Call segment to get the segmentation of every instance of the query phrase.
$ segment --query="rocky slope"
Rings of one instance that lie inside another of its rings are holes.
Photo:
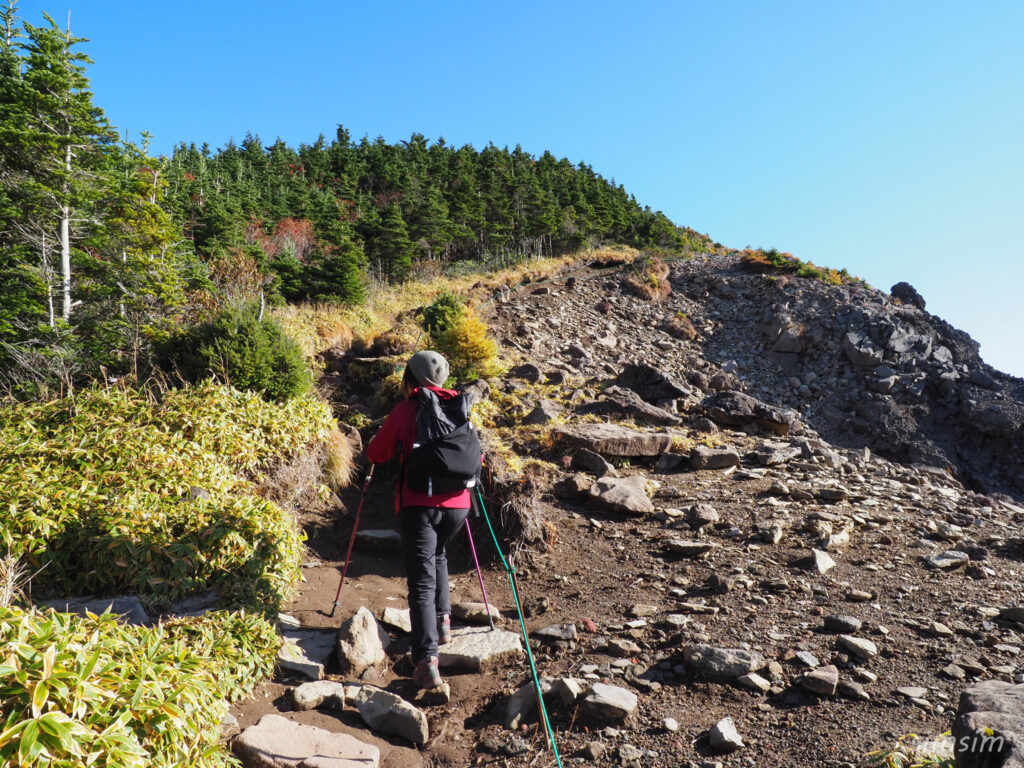
[[[513,370],[491,384],[491,404],[479,406],[493,436],[516,452],[538,494],[532,511],[545,521],[546,541],[525,541],[516,558],[527,626],[564,764],[651,766],[853,766],[908,733],[936,736],[950,729],[1016,728],[1015,710],[1024,678],[1024,509],[1020,455],[1022,382],[984,367],[970,338],[914,305],[924,303],[906,290],[903,303],[870,289],[751,274],[731,257],[673,262],[668,279],[673,292],[661,303],[635,296],[625,286],[623,269],[582,267],[553,280],[509,290],[486,309]],[[305,630],[326,638],[323,674],[340,685],[314,695],[296,688],[300,666],[284,665],[278,679],[235,713],[244,729],[275,713],[291,723],[349,735],[377,750],[340,746],[365,765],[555,765],[538,724],[527,668],[511,650],[482,665],[444,659],[452,699],[417,702],[403,675],[405,635],[392,619],[385,632],[357,612],[364,606],[377,618],[403,603],[399,561],[386,532],[361,539],[335,620],[327,617],[353,516],[342,514],[308,524],[312,552],[302,593],[288,609]],[[279,763],[258,762],[290,736],[272,719],[236,742],[248,765],[319,764],[311,752]],[[493,553],[483,579],[508,633],[519,631],[508,581]],[[360,528],[394,529],[387,481],[375,480]],[[457,554],[453,589],[459,601],[481,600],[470,560]],[[336,638],[338,622],[351,619],[366,630],[372,663],[352,665],[352,623]],[[337,365],[338,402],[358,405],[359,392]],[[961,693],[978,680],[994,686],[975,696],[959,720],[955,716]],[[486,529],[474,521],[477,548],[489,551]],[[344,506],[353,511],[357,493],[349,491]],[[303,731],[299,743],[320,743]]]
[[[850,448],[867,447],[895,461],[928,465],[947,470],[973,490],[1024,495],[1024,454],[1015,449],[1024,442],[1024,381],[994,370],[979,358],[977,342],[924,309],[925,301],[910,288],[899,291],[906,301],[853,283],[838,287],[812,280],[750,273],[735,256],[713,256],[673,262],[669,280],[674,292],[663,302],[649,303],[623,292],[621,273],[599,277],[585,270],[570,286],[501,304],[496,315],[506,331],[505,342],[519,349],[522,357],[588,376],[606,377],[627,362],[648,362],[694,387],[696,397],[718,389],[740,389],[771,404],[795,410],[803,422],[835,445]],[[672,326],[677,313],[686,314],[697,334],[688,340]]]

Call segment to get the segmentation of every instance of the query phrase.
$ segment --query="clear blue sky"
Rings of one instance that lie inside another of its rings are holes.
[[[883,290],[902,279],[916,285],[933,312],[980,340],[985,361],[1024,377],[1022,246],[1024,237],[1024,3],[874,2],[847,3],[699,2],[378,2],[183,0],[171,3],[113,0],[22,0],[21,16],[36,24],[45,10],[86,37],[95,101],[121,131],[153,133],[153,150],[166,152],[181,139],[218,147],[251,131],[269,143],[279,136],[295,147],[344,124],[354,136],[403,140],[415,132],[457,144],[512,146],[585,161],[601,174],[622,183],[639,201],[730,246],[776,247],[820,264],[846,268]]]

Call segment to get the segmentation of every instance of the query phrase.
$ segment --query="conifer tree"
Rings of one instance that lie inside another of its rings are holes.
[[[398,205],[392,204],[385,209],[381,221],[380,232],[375,242],[375,256],[380,274],[389,282],[401,282],[407,277],[411,268],[414,245],[409,239],[407,228]]]
[[[52,18],[45,14],[47,26],[24,25],[27,41],[22,46],[25,52],[23,77],[18,92],[22,102],[18,109],[22,125],[12,125],[7,117],[4,121],[4,137],[22,157],[20,164],[31,158],[31,164],[24,168],[17,191],[26,205],[42,212],[41,235],[55,234],[58,242],[60,285],[60,316],[66,322],[70,320],[72,309],[72,243],[76,233],[86,229],[92,220],[92,210],[101,186],[98,182],[108,161],[108,150],[116,139],[101,109],[94,106],[85,67],[92,60],[74,48],[86,39],[73,36],[69,30],[62,31]],[[45,248],[41,248],[40,261],[49,260]]]

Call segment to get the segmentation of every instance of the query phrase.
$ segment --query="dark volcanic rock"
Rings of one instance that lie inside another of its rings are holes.
[[[649,402],[655,402],[683,397],[690,394],[691,390],[650,365],[630,363],[626,365],[622,372],[615,381],[619,386],[627,388],[637,393],[640,397]]]
[[[586,404],[579,411],[583,413],[608,414],[615,414],[633,418],[653,424],[675,426],[682,423],[682,419],[663,409],[650,404],[640,397],[636,392],[613,385],[604,390],[601,397],[597,400]]]
[[[730,426],[742,426],[754,424],[770,430],[781,436],[788,434],[793,422],[792,417],[744,393],[735,391],[722,391],[709,396],[701,403],[709,418],[718,423]]]
[[[906,282],[899,282],[891,287],[890,292],[893,297],[905,304],[924,310],[926,305],[925,299],[920,294],[912,285]]]

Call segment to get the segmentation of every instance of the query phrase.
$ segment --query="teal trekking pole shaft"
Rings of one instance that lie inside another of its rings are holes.
[[[525,621],[520,602],[515,576],[515,569],[510,566],[504,555],[488,516],[484,501],[478,485],[476,489],[476,496],[485,521],[500,558],[508,576],[510,583],[516,608],[520,623],[523,639],[537,697],[539,714],[554,754],[558,768],[562,768],[562,763],[554,735],[543,700],[539,678],[535,662],[529,642]]]

